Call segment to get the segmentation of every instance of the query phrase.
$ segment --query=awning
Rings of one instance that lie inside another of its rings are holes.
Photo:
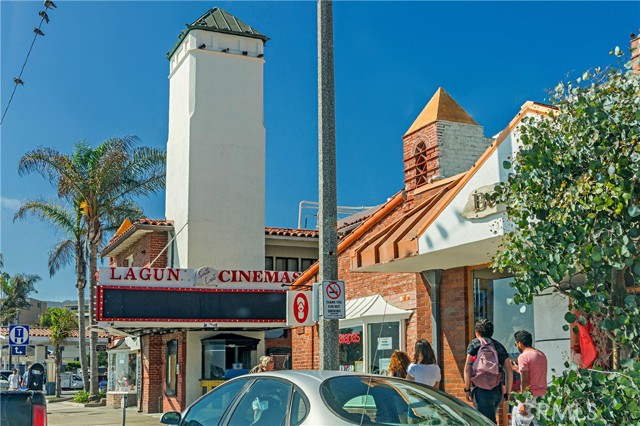
[[[349,326],[358,323],[364,322],[368,323],[404,320],[410,317],[413,311],[399,308],[389,303],[380,295],[376,294],[371,296],[349,300],[347,300],[346,305],[345,319],[340,320],[340,327]]]

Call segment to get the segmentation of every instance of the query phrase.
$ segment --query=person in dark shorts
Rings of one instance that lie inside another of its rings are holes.
[[[508,352],[502,344],[496,340],[492,339],[494,328],[492,321],[481,319],[475,325],[475,338],[468,346],[464,372],[465,392],[467,399],[473,403],[475,408],[487,418],[496,423],[496,413],[501,403],[509,398],[512,389],[513,375]],[[478,378],[483,375],[485,384],[487,376],[495,375],[495,386],[478,385],[482,382]],[[496,363],[493,370],[487,366]]]

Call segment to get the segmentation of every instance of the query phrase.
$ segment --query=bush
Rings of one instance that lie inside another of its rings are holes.
[[[80,367],[81,369],[81,365],[79,361],[70,361],[66,364],[65,371],[67,372],[71,372],[75,373]]]
[[[623,362],[620,370],[614,371],[605,371],[598,369],[580,369],[573,365],[560,376],[554,376],[545,396],[537,399],[538,408],[536,415],[538,419],[537,424],[541,426],[549,425],[558,426],[581,425],[605,426],[612,425],[640,425],[640,362],[631,360]]]
[[[82,390],[79,390],[74,396],[74,402],[78,403],[82,403],[84,404],[89,402],[90,393]]]

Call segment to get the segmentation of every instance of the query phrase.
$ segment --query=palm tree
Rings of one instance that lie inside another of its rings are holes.
[[[35,172],[40,174],[57,187],[58,195],[82,206],[86,228],[86,236],[89,247],[89,308],[91,325],[95,325],[95,297],[98,251],[109,228],[129,217],[137,218],[142,217],[142,210],[133,199],[158,193],[165,187],[165,168],[166,154],[164,150],[147,147],[137,147],[138,137],[128,137],[108,139],[94,149],[85,142],[76,143],[72,155],[65,155],[52,148],[39,148],[24,155],[19,162],[18,171],[20,175]],[[90,340],[90,389],[91,399],[97,399],[99,394],[96,378],[98,374],[96,349],[97,341],[97,333],[92,329]]]
[[[55,349],[55,358],[56,366],[55,370],[56,384],[56,397],[61,397],[61,374],[62,356],[61,345],[65,339],[71,336],[73,331],[77,330],[78,326],[75,314],[66,308],[49,308],[45,314],[50,322],[49,328],[51,332],[50,340]],[[79,334],[82,334],[78,329]]]
[[[82,212],[80,206],[69,207],[55,202],[36,199],[24,201],[14,216],[14,220],[23,219],[30,213],[41,220],[49,223],[62,233],[62,237],[56,244],[49,253],[48,264],[50,276],[53,277],[57,271],[74,262],[76,273],[76,283],[78,298],[78,322],[79,330],[85,331],[85,293],[87,268],[85,250],[86,233]],[[86,351],[86,336],[85,332],[79,332],[79,351],[82,375],[84,378],[88,377],[88,371]],[[84,380],[85,391],[89,391],[89,380]]]
[[[7,324],[13,322],[17,323],[20,311],[30,307],[28,299],[31,293],[36,292],[34,284],[42,279],[37,275],[19,273],[12,276],[5,272],[0,273],[0,287],[4,296],[0,304],[0,323]]]

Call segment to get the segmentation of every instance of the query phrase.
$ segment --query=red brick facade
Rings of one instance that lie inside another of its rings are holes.
[[[109,267],[124,266],[129,266],[127,258],[133,255],[133,261],[132,265],[140,267],[145,266],[157,258],[152,266],[159,268],[164,268],[168,266],[168,260],[167,256],[168,250],[166,250],[158,257],[161,251],[167,246],[168,240],[168,232],[151,232],[143,237],[126,250],[114,257],[110,258]]]
[[[417,147],[420,143],[424,143],[426,147],[426,155],[427,159],[426,166],[426,178],[427,180],[433,176],[438,174],[439,166],[439,154],[438,150],[439,140],[441,135],[438,129],[438,123],[435,122],[411,134],[407,135],[403,138],[403,157],[405,180],[404,178],[406,198],[410,202],[414,197],[414,191],[418,185],[416,181],[416,160],[415,156]]]

